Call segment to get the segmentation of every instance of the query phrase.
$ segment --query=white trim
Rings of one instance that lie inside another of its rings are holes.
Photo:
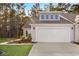
[[[73,26],[73,24],[31,24],[31,28],[32,40],[33,42],[37,42],[37,38],[36,40],[37,36],[36,38],[37,34],[36,31],[37,27],[68,27],[72,28]],[[74,41],[73,35],[74,36],[73,32],[75,30],[73,30],[69,32],[72,32],[70,38],[71,36],[71,41]],[[35,27],[35,30],[33,30],[33,27]]]
[[[47,27],[51,28],[52,27],[68,27],[70,30],[69,29],[70,35],[70,40],[73,41],[74,40],[73,36],[72,32],[73,34],[73,30],[71,30],[71,26],[72,28],[73,26],[73,24],[62,24],[64,25],[60,24],[42,24],[38,25],[40,24],[35,24],[36,29],[35,33],[36,31],[35,35],[35,39],[36,37],[35,42],[37,42],[37,28],[42,27],[42,28]],[[34,34],[33,33],[33,35],[34,35]]]
[[[59,26],[63,25],[62,26],[66,25],[69,26],[73,24],[31,24],[31,26],[41,26],[45,25],[54,26],[61,25]]]
[[[50,13],[46,14],[44,14],[43,13],[39,15],[39,21],[60,21],[60,19],[59,14],[51,14],[52,13],[48,14]],[[44,17],[44,19],[41,18],[43,14]],[[46,19],[46,15],[48,15],[48,19]],[[51,15],[53,15],[53,19],[51,19]],[[54,18],[56,17],[56,15],[58,16],[58,19]]]

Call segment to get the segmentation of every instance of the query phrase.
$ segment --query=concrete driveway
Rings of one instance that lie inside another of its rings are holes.
[[[79,56],[79,45],[71,43],[35,43],[33,46],[33,47],[30,52],[29,55],[30,56]]]

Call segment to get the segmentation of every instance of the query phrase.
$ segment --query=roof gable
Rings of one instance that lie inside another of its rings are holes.
[[[65,13],[61,13],[61,15],[74,23],[75,23],[75,19],[77,14],[73,14]]]
[[[47,12],[46,11],[39,12],[39,15],[40,15],[41,13],[47,14],[48,13],[48,14],[59,14],[59,15],[63,16],[63,17],[61,17],[61,19],[60,20],[63,20],[59,22],[59,21],[55,22],[55,21],[41,21],[39,20],[39,16],[36,19],[33,19],[34,23],[63,23],[64,24],[64,23],[75,23],[75,18],[76,18],[76,15],[78,15],[78,14],[73,14],[73,13],[55,12],[53,11],[53,12],[49,12],[49,11]],[[65,21],[63,22],[63,21]],[[63,18],[64,17],[64,18]]]

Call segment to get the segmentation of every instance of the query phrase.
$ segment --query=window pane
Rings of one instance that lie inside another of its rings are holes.
[[[41,15],[41,19],[44,19],[44,15]]]
[[[58,15],[55,15],[55,19],[58,19]]]
[[[46,15],[46,19],[49,19],[49,17],[50,16]]]
[[[53,15],[51,15],[51,19],[53,19]]]

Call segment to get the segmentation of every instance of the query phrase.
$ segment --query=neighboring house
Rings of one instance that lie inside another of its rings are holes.
[[[39,16],[37,18],[33,19],[32,18],[32,22],[29,26],[29,28],[27,28],[27,26],[23,28],[23,32],[24,36],[26,36],[26,32],[27,30],[30,34],[31,32],[32,37],[32,41],[35,42],[75,42],[73,41],[78,42],[79,36],[78,37],[79,33],[78,35],[79,29],[79,25],[78,24],[74,24],[76,23],[75,20],[75,19],[78,14],[72,14],[60,12],[54,12],[56,11],[51,12],[47,11],[49,12],[44,11],[40,11],[42,12],[39,12]]]

